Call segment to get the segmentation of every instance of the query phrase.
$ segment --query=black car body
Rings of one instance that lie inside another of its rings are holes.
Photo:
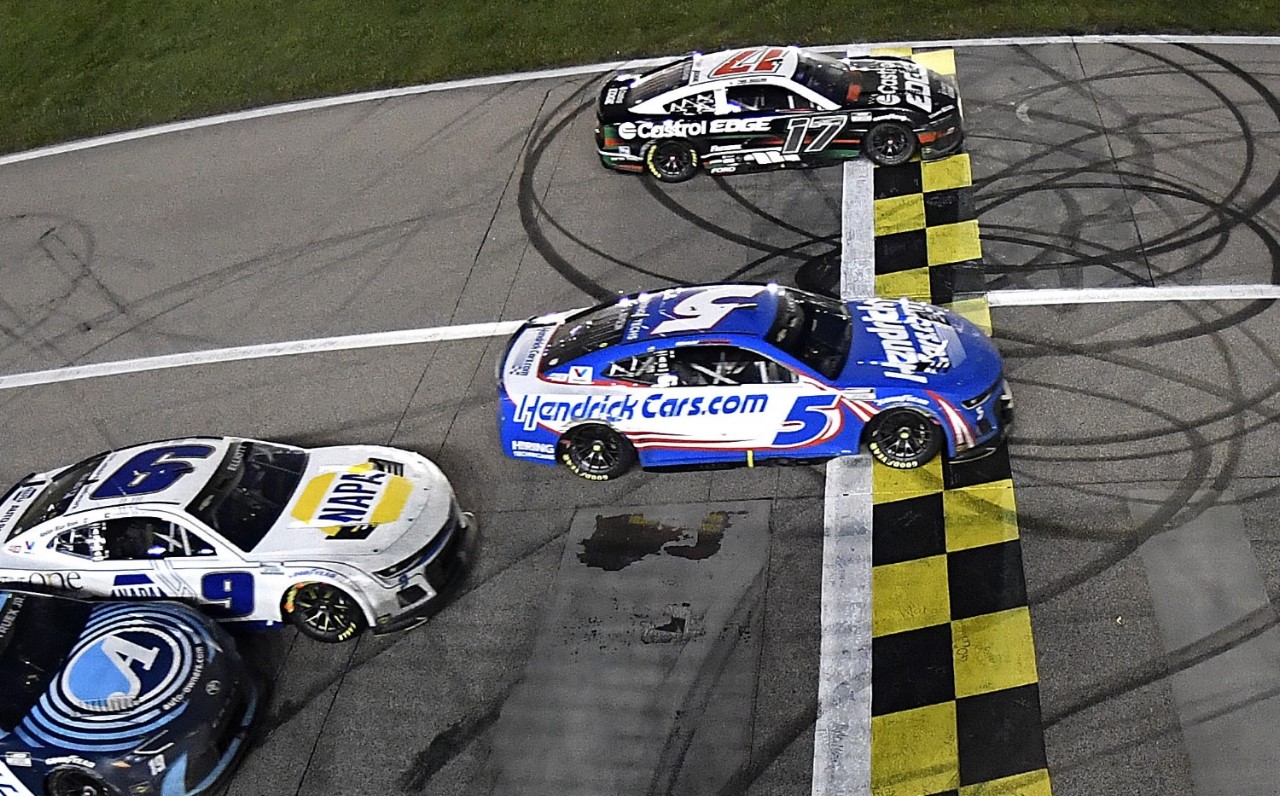
[[[47,594],[0,590],[0,795],[46,794],[50,796],[188,796],[205,792],[216,785],[242,749],[257,707],[259,692],[226,633],[208,619],[182,604],[166,602],[137,603],[93,602]]]
[[[840,59],[794,47],[759,47],[694,55],[641,74],[617,74],[600,91],[597,108],[597,147],[603,166],[620,171],[646,172],[663,181],[676,182],[691,178],[702,168],[715,175],[835,164],[864,154],[878,165],[898,165],[918,154],[927,160],[957,152],[963,141],[960,102],[953,81],[905,58],[883,57]]]

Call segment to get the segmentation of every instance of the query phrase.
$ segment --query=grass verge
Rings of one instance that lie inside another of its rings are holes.
[[[758,43],[826,44],[843,42],[1059,33],[1140,32],[1223,33],[1280,33],[1280,0],[1229,0],[1213,3],[1154,0],[914,0],[867,5],[799,0],[656,2],[609,5],[583,0],[464,0],[460,2],[393,0],[77,0],[73,2],[0,1],[0,152],[17,151],[57,141],[283,101],[474,75]]]

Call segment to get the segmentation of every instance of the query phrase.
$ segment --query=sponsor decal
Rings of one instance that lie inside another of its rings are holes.
[[[405,477],[374,470],[371,464],[363,463],[340,473],[325,473],[315,477],[304,487],[291,512],[291,516],[300,521],[320,528],[331,535],[338,533],[343,526],[360,525],[377,525],[398,520],[412,491],[412,483]]]
[[[886,61],[877,65],[879,80],[874,101],[884,105],[897,105],[903,101],[927,113],[933,109],[927,69],[917,64],[906,61]]]
[[[63,756],[47,758],[44,760],[45,764],[50,766],[63,765],[74,765],[86,768],[94,768],[96,764],[92,761],[77,755],[67,755]]]
[[[771,119],[724,119],[689,121],[667,120],[659,122],[624,122],[618,125],[618,134],[621,139],[628,140],[637,138],[648,139],[695,137],[710,134],[735,133],[761,133],[770,131]]]
[[[168,711],[182,703],[200,678],[207,653],[203,644],[195,644],[178,629],[165,626],[141,626],[127,620],[114,629],[91,634],[74,650],[56,685],[56,693],[71,707],[87,713],[117,713],[136,714],[157,710]]]
[[[512,457],[521,458],[530,458],[554,460],[555,456],[555,446],[550,443],[537,442],[524,440],[512,440]]]
[[[678,393],[652,392],[641,398],[628,395],[612,395],[571,399],[553,399],[535,395],[526,395],[521,398],[513,421],[527,430],[535,430],[539,424],[559,425],[582,420],[602,420],[615,423],[641,418],[648,419],[765,413],[768,403],[768,394],[730,394],[711,396],[689,396]]]
[[[615,87],[607,90],[604,100],[604,104],[617,104],[622,102],[628,90],[628,87]]]
[[[6,752],[3,760],[9,765],[16,767],[32,767],[32,761],[31,754],[27,752]]]
[[[81,572],[73,571],[52,571],[48,572],[30,572],[26,581],[32,585],[49,587],[61,590],[77,591],[83,589]]]
[[[510,367],[507,372],[509,376],[528,376],[536,362],[551,332],[551,327],[540,327],[535,332],[529,344],[529,348],[521,359]]]
[[[15,622],[25,598],[23,595],[11,595],[7,593],[0,593],[0,610],[11,603],[13,608],[0,616],[0,639],[2,639],[10,630]]]
[[[39,491],[39,487],[34,486],[30,486],[22,489],[15,493],[10,504],[0,516],[0,528],[6,526],[20,510],[24,508],[23,503],[31,498]]]
[[[165,771],[167,766],[163,754],[158,754],[148,759],[148,770],[153,775],[158,775]]]
[[[149,575],[142,573],[128,573],[115,576],[110,592],[110,596],[115,597],[144,598],[160,598],[166,596],[164,591]]]
[[[570,366],[567,382],[571,383],[582,384],[590,384],[593,380],[593,369],[589,366]]]
[[[937,332],[936,319],[926,317],[928,306],[905,299],[895,301],[883,299],[869,299],[856,305],[868,330],[879,338],[886,358],[883,363],[885,376],[925,384],[928,380],[924,373],[936,373],[951,368],[951,361],[946,351],[947,343]]]

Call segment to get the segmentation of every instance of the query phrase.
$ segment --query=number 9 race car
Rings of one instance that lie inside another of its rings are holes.
[[[623,474],[636,460],[645,468],[746,464],[779,459],[815,460],[857,453],[864,444],[881,463],[897,468],[918,468],[943,450],[954,459],[975,458],[996,449],[1011,423],[1011,405],[1000,357],[992,341],[973,323],[940,307],[906,300],[868,299],[845,303],[778,285],[731,284],[676,288],[634,295],[578,312],[531,319],[514,335],[499,366],[499,428],[505,454],[545,464],[561,463],[585,479],[604,480]]]
[[[322,641],[346,641],[368,626],[377,634],[402,629],[420,622],[467,563],[474,535],[474,519],[460,511],[448,480],[432,462],[412,452],[376,446],[345,446],[310,449],[239,438],[197,437],[150,443],[93,456],[68,468],[25,477],[0,502],[0,582],[51,587],[83,596],[180,599],[197,605],[221,620],[275,623],[288,620],[307,636]]]
[[[893,57],[839,59],[794,47],[758,47],[693,55],[642,74],[617,74],[602,89],[597,103],[597,151],[604,167],[621,171],[646,172],[664,182],[689,180],[703,167],[713,175],[830,165],[865,154],[874,163],[887,166],[904,164],[918,152],[925,159],[943,157],[960,149],[963,137],[960,102],[953,81],[908,59]]]

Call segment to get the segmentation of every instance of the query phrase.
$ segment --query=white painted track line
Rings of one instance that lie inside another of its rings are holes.
[[[1077,304],[1167,301],[1165,302],[1220,300],[1263,300],[1280,299],[1280,286],[1268,284],[1251,284],[1229,285],[1052,289],[1004,290],[987,293],[988,302],[991,307],[1039,306]]]
[[[456,80],[293,102],[133,130],[0,156],[0,166],[171,133],[267,117],[449,90],[480,87],[546,79],[555,79],[657,65],[680,56],[656,57]],[[861,54],[873,48],[892,47],[920,48],[1104,44],[1146,44],[1249,45],[1280,46],[1280,37],[1270,36],[1194,35],[1089,35],[1085,36],[1040,36],[867,43],[816,46],[809,48],[820,52]]]
[[[813,796],[864,796],[870,793],[871,777],[871,540],[872,505],[871,486],[872,463],[867,455],[835,458],[826,466],[818,712],[815,727],[812,791]],[[874,295],[874,253],[873,168],[869,161],[859,159],[844,163],[842,216],[841,295],[845,301]]]
[[[226,362],[345,350],[438,342],[500,336],[514,333],[524,321],[509,321],[405,330],[389,332],[310,339],[167,355],[0,376],[0,390],[140,372]]]

